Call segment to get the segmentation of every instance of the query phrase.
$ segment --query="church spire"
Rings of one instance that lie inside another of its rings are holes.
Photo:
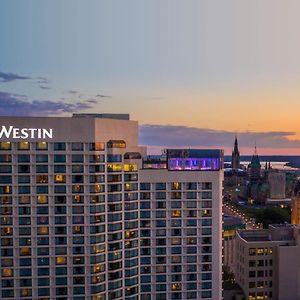
[[[232,156],[232,161],[231,163],[232,169],[236,169],[235,170],[239,169],[240,165],[240,155],[239,151],[238,146],[237,136],[235,136],[234,149],[233,147]]]

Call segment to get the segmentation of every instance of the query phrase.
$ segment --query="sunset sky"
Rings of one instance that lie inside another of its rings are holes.
[[[70,115],[74,112],[99,112],[130,113],[132,119],[140,121],[140,144],[155,146],[193,146],[222,147],[229,151],[237,134],[243,154],[252,153],[256,142],[260,154],[300,154],[300,0],[209,1],[195,0],[86,0],[53,0],[49,1],[31,0],[22,1],[2,0],[0,4],[0,115]]]

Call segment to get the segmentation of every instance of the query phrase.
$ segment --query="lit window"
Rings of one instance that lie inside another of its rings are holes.
[[[77,203],[81,203],[82,201],[82,196],[78,195],[74,195],[76,196],[73,196],[73,202]]]
[[[19,142],[18,145],[18,150],[30,150],[30,146],[29,142]]]
[[[26,288],[22,288],[21,291],[21,296],[24,297],[31,296],[31,289]]]
[[[107,143],[107,147],[110,148],[126,148],[126,142],[122,140],[111,140]]]
[[[173,283],[171,286],[172,290],[181,290],[181,284],[179,283]]]
[[[37,203],[40,204],[47,204],[48,202],[48,197],[45,195],[39,195],[37,198]]]
[[[48,176],[46,175],[38,175],[36,178],[36,183],[48,183]]]
[[[179,210],[176,210],[172,211],[172,217],[181,217],[181,211]]]
[[[30,197],[28,196],[20,196],[19,199],[19,204],[29,204],[30,202]]]
[[[181,188],[181,183],[177,182],[173,182],[172,185],[172,190],[180,190]]]
[[[49,233],[49,231],[48,227],[44,226],[42,227],[38,227],[38,234],[41,235],[45,235]]]
[[[73,227],[73,231],[75,234],[78,233],[83,233],[83,227],[81,226],[77,226],[79,225]]]
[[[107,171],[110,172],[121,172],[122,170],[122,165],[120,164],[107,164]],[[125,166],[124,167],[125,169]]]
[[[20,248],[20,255],[24,256],[32,254],[31,253],[31,249],[28,247],[24,247]]]
[[[36,145],[36,150],[47,150],[48,148],[48,143],[46,142],[38,142]]]
[[[0,150],[11,150],[11,142],[0,142]]]
[[[55,183],[65,183],[66,181],[66,176],[62,174],[58,174],[56,175],[55,176]]]
[[[181,243],[181,239],[179,238],[172,238],[171,240],[171,244],[174,245],[180,245]]]
[[[258,248],[256,252],[258,256],[259,255],[263,255],[264,253],[264,248]]]
[[[95,265],[93,268],[93,272],[95,273],[99,273],[104,271],[105,269],[105,265],[103,265],[97,264],[99,265]]]
[[[7,235],[12,235],[13,231],[13,228],[11,227],[5,227],[3,228],[2,229],[2,235],[6,236]]]
[[[138,170],[138,165],[136,164],[124,164],[124,172],[137,172]]]
[[[4,268],[2,271],[2,276],[5,277],[9,277],[13,276],[13,269],[8,268]]]
[[[96,142],[95,145],[95,149],[93,150],[98,151],[103,151],[105,148],[105,144],[100,142]]]
[[[136,232],[134,231],[126,231],[125,233],[125,237],[128,238],[132,238],[136,237]]]
[[[56,263],[57,265],[61,265],[66,264],[67,260],[67,258],[63,256],[59,256],[57,257],[56,258]]]

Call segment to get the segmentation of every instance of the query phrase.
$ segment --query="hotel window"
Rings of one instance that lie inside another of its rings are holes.
[[[19,204],[29,204],[30,202],[30,197],[28,196],[19,196]]]
[[[110,154],[112,155],[107,155],[107,162],[122,162],[122,155],[116,154],[114,155]]]
[[[136,164],[124,164],[124,172],[137,172],[138,170],[138,165]]]
[[[39,163],[47,163],[48,161],[48,155],[44,155],[40,154],[41,155],[36,155],[36,162]]]
[[[18,188],[18,193],[21,194],[30,194],[30,186],[28,185],[19,185]]]
[[[47,235],[49,232],[49,228],[46,226],[41,226],[43,227],[38,227],[37,230],[37,234],[40,235]]]
[[[83,163],[84,159],[84,156],[79,154],[75,155],[76,154],[72,155],[72,163]]]
[[[172,218],[175,217],[181,217],[181,211],[179,210],[173,210],[172,212],[172,216],[171,214]]]
[[[36,178],[36,183],[48,183],[48,175],[37,175]]]
[[[210,182],[203,182],[202,185],[202,190],[211,190],[212,188],[212,183]]]
[[[40,142],[36,143],[36,150],[48,150],[48,143],[46,142]]]
[[[197,190],[197,183],[195,182],[187,182],[186,185],[186,190]]]
[[[89,146],[89,150],[92,151],[101,151],[105,150],[105,143],[99,142],[95,142],[97,143],[90,143]]]
[[[30,155],[22,154],[24,155],[18,155],[18,163],[29,163],[30,161]]]
[[[82,143],[72,143],[72,150],[75,151],[83,151],[84,147],[84,144]]]
[[[202,211],[202,217],[211,217],[212,215],[212,211],[210,210],[205,209],[203,210]]]
[[[0,157],[0,163],[7,162],[11,162],[12,160],[12,156],[8,154],[1,154]]]
[[[74,196],[73,197],[73,203],[83,203],[84,198],[82,197],[84,196],[76,195]]]
[[[37,196],[37,203],[40,204],[47,204],[48,202],[48,197],[45,195],[41,195]]]
[[[12,277],[13,275],[13,269],[9,268],[6,268],[2,269],[2,276],[5,277]]]
[[[30,143],[28,142],[18,142],[18,150],[30,150]]]
[[[18,182],[19,184],[26,183],[30,183],[30,176],[24,175],[19,175],[18,178]]]
[[[73,185],[72,188],[72,192],[75,193],[83,193],[84,191],[84,186],[82,185]]]
[[[212,199],[212,192],[202,192],[202,199]]]
[[[30,165],[18,165],[18,172],[21,173],[30,173]]]
[[[20,250],[20,255],[22,256],[26,256],[31,255],[31,248],[27,247],[21,247]]]
[[[12,176],[4,175],[5,176],[0,176],[0,184],[3,184],[12,183]]]
[[[62,142],[58,142],[54,143],[54,150],[57,151],[65,151],[66,149],[66,144]]]
[[[1,196],[0,199],[0,204],[4,205],[7,204],[12,204],[12,197],[10,196]]]
[[[11,150],[11,142],[0,142],[0,150]]]
[[[48,165],[36,165],[36,173],[48,173]],[[30,171],[26,172],[27,173]],[[23,173],[25,173],[24,171]]]
[[[83,173],[84,167],[83,169],[83,165],[72,165],[72,173]]]
[[[12,187],[8,185],[4,186],[0,186],[0,194],[11,194],[12,192]]]
[[[54,193],[59,194],[65,194],[66,192],[66,186],[64,185],[60,185],[62,186],[54,186]]]
[[[121,172],[122,170],[122,164],[107,164],[107,171],[110,172]]]
[[[182,193],[180,192],[171,192],[171,199],[181,199]]]
[[[36,189],[36,193],[39,194],[47,194],[48,192],[48,186],[44,185],[40,185],[42,186],[37,186]]]
[[[66,173],[66,166],[64,165],[54,165],[54,173]]]
[[[177,182],[173,182],[172,184],[171,182],[171,189],[174,190],[181,190],[181,183]]]
[[[122,140],[109,140],[111,141],[107,142],[107,147],[110,148],[126,148],[126,142]]]
[[[54,182],[57,183],[65,183],[66,181],[66,176],[62,174],[56,174],[54,178]]]
[[[264,255],[264,248],[257,248],[256,252],[258,256],[259,255]]]
[[[56,257],[56,264],[59,265],[66,264],[67,260],[67,258],[63,256],[60,256]]]
[[[12,166],[10,165],[0,165],[0,173],[12,173]]]
[[[59,154],[55,154],[57,155],[54,155],[54,163],[65,163],[66,161],[66,155]]]
[[[92,163],[97,163],[104,162],[105,160],[105,156],[103,155],[90,155],[89,158],[89,162]]]

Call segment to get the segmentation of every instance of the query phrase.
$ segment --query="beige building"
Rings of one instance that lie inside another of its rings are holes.
[[[167,149],[166,155],[156,160],[145,156],[144,149],[138,146],[138,122],[129,120],[129,115],[90,115],[77,115],[73,117],[0,117],[0,134],[0,299],[75,300],[104,300],[118,299],[123,300],[222,299],[222,206],[223,150]]]
[[[292,197],[292,208],[291,223],[294,224],[299,224],[300,226],[300,196],[297,195]]]
[[[300,299],[300,263],[299,259],[300,251],[300,227],[288,224],[286,225],[270,225],[268,230],[250,230],[237,232],[236,241],[236,257],[235,272],[236,281],[242,288],[248,300],[260,300],[264,299],[287,300],[296,300]]]

